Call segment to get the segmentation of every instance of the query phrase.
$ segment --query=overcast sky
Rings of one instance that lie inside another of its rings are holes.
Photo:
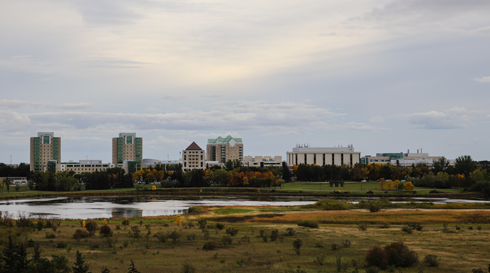
[[[0,162],[29,162],[29,138],[41,131],[53,132],[62,139],[62,160],[101,159],[105,162],[111,161],[111,138],[122,132],[136,132],[143,140],[143,158],[179,159],[179,152],[194,141],[204,149],[208,138],[232,136],[243,138],[245,155],[284,155],[298,143],[321,147],[353,144],[363,156],[383,152],[413,152],[420,148],[432,155],[441,155],[451,159],[467,154],[478,160],[490,159],[488,142],[490,115],[490,0],[380,0],[364,1],[342,0],[331,1],[317,0],[258,0],[240,1],[220,0],[172,1],[136,0],[2,0],[0,6],[0,131],[3,136],[0,146]]]

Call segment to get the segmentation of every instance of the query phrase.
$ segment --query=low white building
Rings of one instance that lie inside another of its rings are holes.
[[[360,162],[360,152],[355,152],[353,145],[349,145],[346,147],[309,147],[309,145],[297,145],[291,152],[287,152],[287,162],[288,166],[303,164],[310,164],[308,165],[316,164],[320,166],[331,165],[335,165],[340,166],[345,164],[351,167]]]
[[[245,167],[282,167],[282,156],[273,156],[275,157],[269,156],[254,156],[256,157],[249,156],[245,156],[241,164]]]
[[[430,156],[429,153],[423,153],[421,149],[417,149],[417,153],[410,153],[410,150],[407,150],[407,153],[376,153],[376,156],[366,155],[361,159],[361,163],[366,164],[386,164],[399,165],[403,167],[408,167],[414,165],[421,164],[425,164],[430,167],[434,164],[432,163],[444,157],[445,156]],[[450,163],[450,165],[454,165],[456,160],[448,160]]]
[[[89,172],[89,173],[97,171],[103,171],[108,169],[109,168],[114,168],[115,166],[114,164],[108,163],[102,163],[102,160],[81,160],[78,162],[71,161],[67,162],[60,162],[62,163],[56,165],[56,170],[59,171],[73,171],[77,174],[79,174]]]

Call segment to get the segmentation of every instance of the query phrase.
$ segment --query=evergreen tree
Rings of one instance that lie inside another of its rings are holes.
[[[282,177],[285,182],[289,182],[291,179],[292,175],[286,162],[283,162],[282,167]]]
[[[80,252],[77,250],[76,254],[76,258],[75,267],[72,267],[74,273],[92,273],[88,271],[89,267],[88,265],[85,265],[85,260]]]

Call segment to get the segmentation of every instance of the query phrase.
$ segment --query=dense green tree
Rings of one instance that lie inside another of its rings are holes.
[[[456,158],[455,168],[456,170],[459,174],[463,174],[466,176],[464,177],[469,177],[470,173],[474,171],[476,168],[476,164],[469,155],[466,155]]]
[[[433,165],[432,169],[434,173],[445,172],[446,172],[450,164],[449,160],[448,160],[444,157],[442,157],[437,160],[433,160]]]

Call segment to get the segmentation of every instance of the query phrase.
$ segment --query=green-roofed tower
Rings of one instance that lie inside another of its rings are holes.
[[[207,157],[207,161],[216,161],[220,163],[224,163],[229,160],[235,160],[237,159],[241,161],[243,160],[243,144],[241,138],[234,138],[230,135],[225,138],[219,137],[215,139],[208,139],[207,150],[206,148]]]

